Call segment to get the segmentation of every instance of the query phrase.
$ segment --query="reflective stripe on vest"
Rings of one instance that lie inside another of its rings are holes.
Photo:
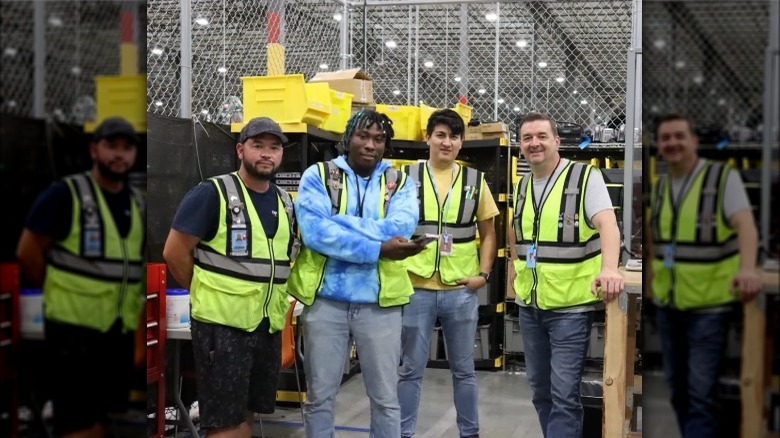
[[[93,278],[98,279],[118,282],[122,282],[125,274],[123,261],[115,261],[86,259],[53,245],[47,254],[49,262],[57,267]],[[127,282],[136,282],[141,281],[144,271],[142,262],[130,262],[127,274]]]

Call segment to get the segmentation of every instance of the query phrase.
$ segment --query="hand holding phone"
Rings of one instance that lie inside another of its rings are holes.
[[[439,239],[439,234],[426,233],[422,235],[413,240],[413,242],[421,246],[426,246],[431,243]]]

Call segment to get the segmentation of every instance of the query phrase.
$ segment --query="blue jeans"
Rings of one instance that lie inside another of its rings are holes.
[[[370,438],[398,438],[400,434],[400,409],[397,396],[398,366],[400,360],[402,307],[381,308],[376,304],[354,304],[318,297],[311,306],[306,308],[302,315],[304,335],[304,367],[307,385],[307,400],[304,405],[305,429],[307,438],[334,438],[334,403],[342,380],[350,333],[355,341],[367,394],[370,400]]]
[[[401,437],[410,437],[414,435],[418,411],[423,375],[428,360],[431,334],[438,317],[447,347],[448,362],[452,375],[455,408],[457,413],[457,426],[462,437],[479,434],[478,409],[478,390],[474,365],[473,353],[478,317],[478,296],[466,288],[456,290],[440,291],[417,288],[409,303],[403,308],[403,332],[402,336],[403,356],[401,368],[399,372],[398,395],[401,407]]]
[[[581,437],[583,432],[584,410],[580,399],[580,386],[590,335],[593,317],[591,312],[575,313],[562,313],[521,306],[519,315],[524,344],[527,377],[532,390],[532,400],[537,412],[544,437],[555,438],[574,438]]]
[[[717,388],[721,362],[726,343],[730,313],[696,313],[658,307],[657,312],[657,320],[661,337],[664,370],[671,393],[671,400],[683,438],[704,437],[717,437],[719,424],[718,417]]]

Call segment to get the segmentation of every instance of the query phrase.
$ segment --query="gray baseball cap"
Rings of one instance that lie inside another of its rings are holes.
[[[103,120],[95,130],[93,136],[93,141],[97,142],[104,138],[124,137],[129,139],[135,146],[139,145],[139,139],[132,125],[122,117],[113,117]]]
[[[270,134],[279,138],[283,143],[287,143],[288,141],[287,137],[283,134],[279,124],[267,117],[259,117],[249,120],[240,132],[240,143],[244,143],[249,138],[263,134]]]

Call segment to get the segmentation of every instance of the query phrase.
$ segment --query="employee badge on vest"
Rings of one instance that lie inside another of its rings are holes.
[[[526,267],[529,268],[535,268],[536,266],[536,246],[535,244],[531,244],[528,248],[526,254]]]
[[[440,255],[448,256],[452,254],[453,237],[451,233],[442,233],[440,237]]]
[[[246,223],[242,219],[241,213],[244,206],[240,203],[234,203],[230,207],[233,218],[230,228],[230,235],[229,256],[234,257],[248,256],[248,246],[249,238]],[[236,200],[230,200],[235,202]]]
[[[668,269],[672,268],[674,264],[675,249],[674,244],[669,244],[665,246],[663,258],[664,262],[664,267]]]
[[[86,257],[100,257],[102,254],[102,231],[95,206],[93,205],[88,205],[84,207],[85,224],[84,227],[84,232],[82,237],[83,241],[83,255]]]

